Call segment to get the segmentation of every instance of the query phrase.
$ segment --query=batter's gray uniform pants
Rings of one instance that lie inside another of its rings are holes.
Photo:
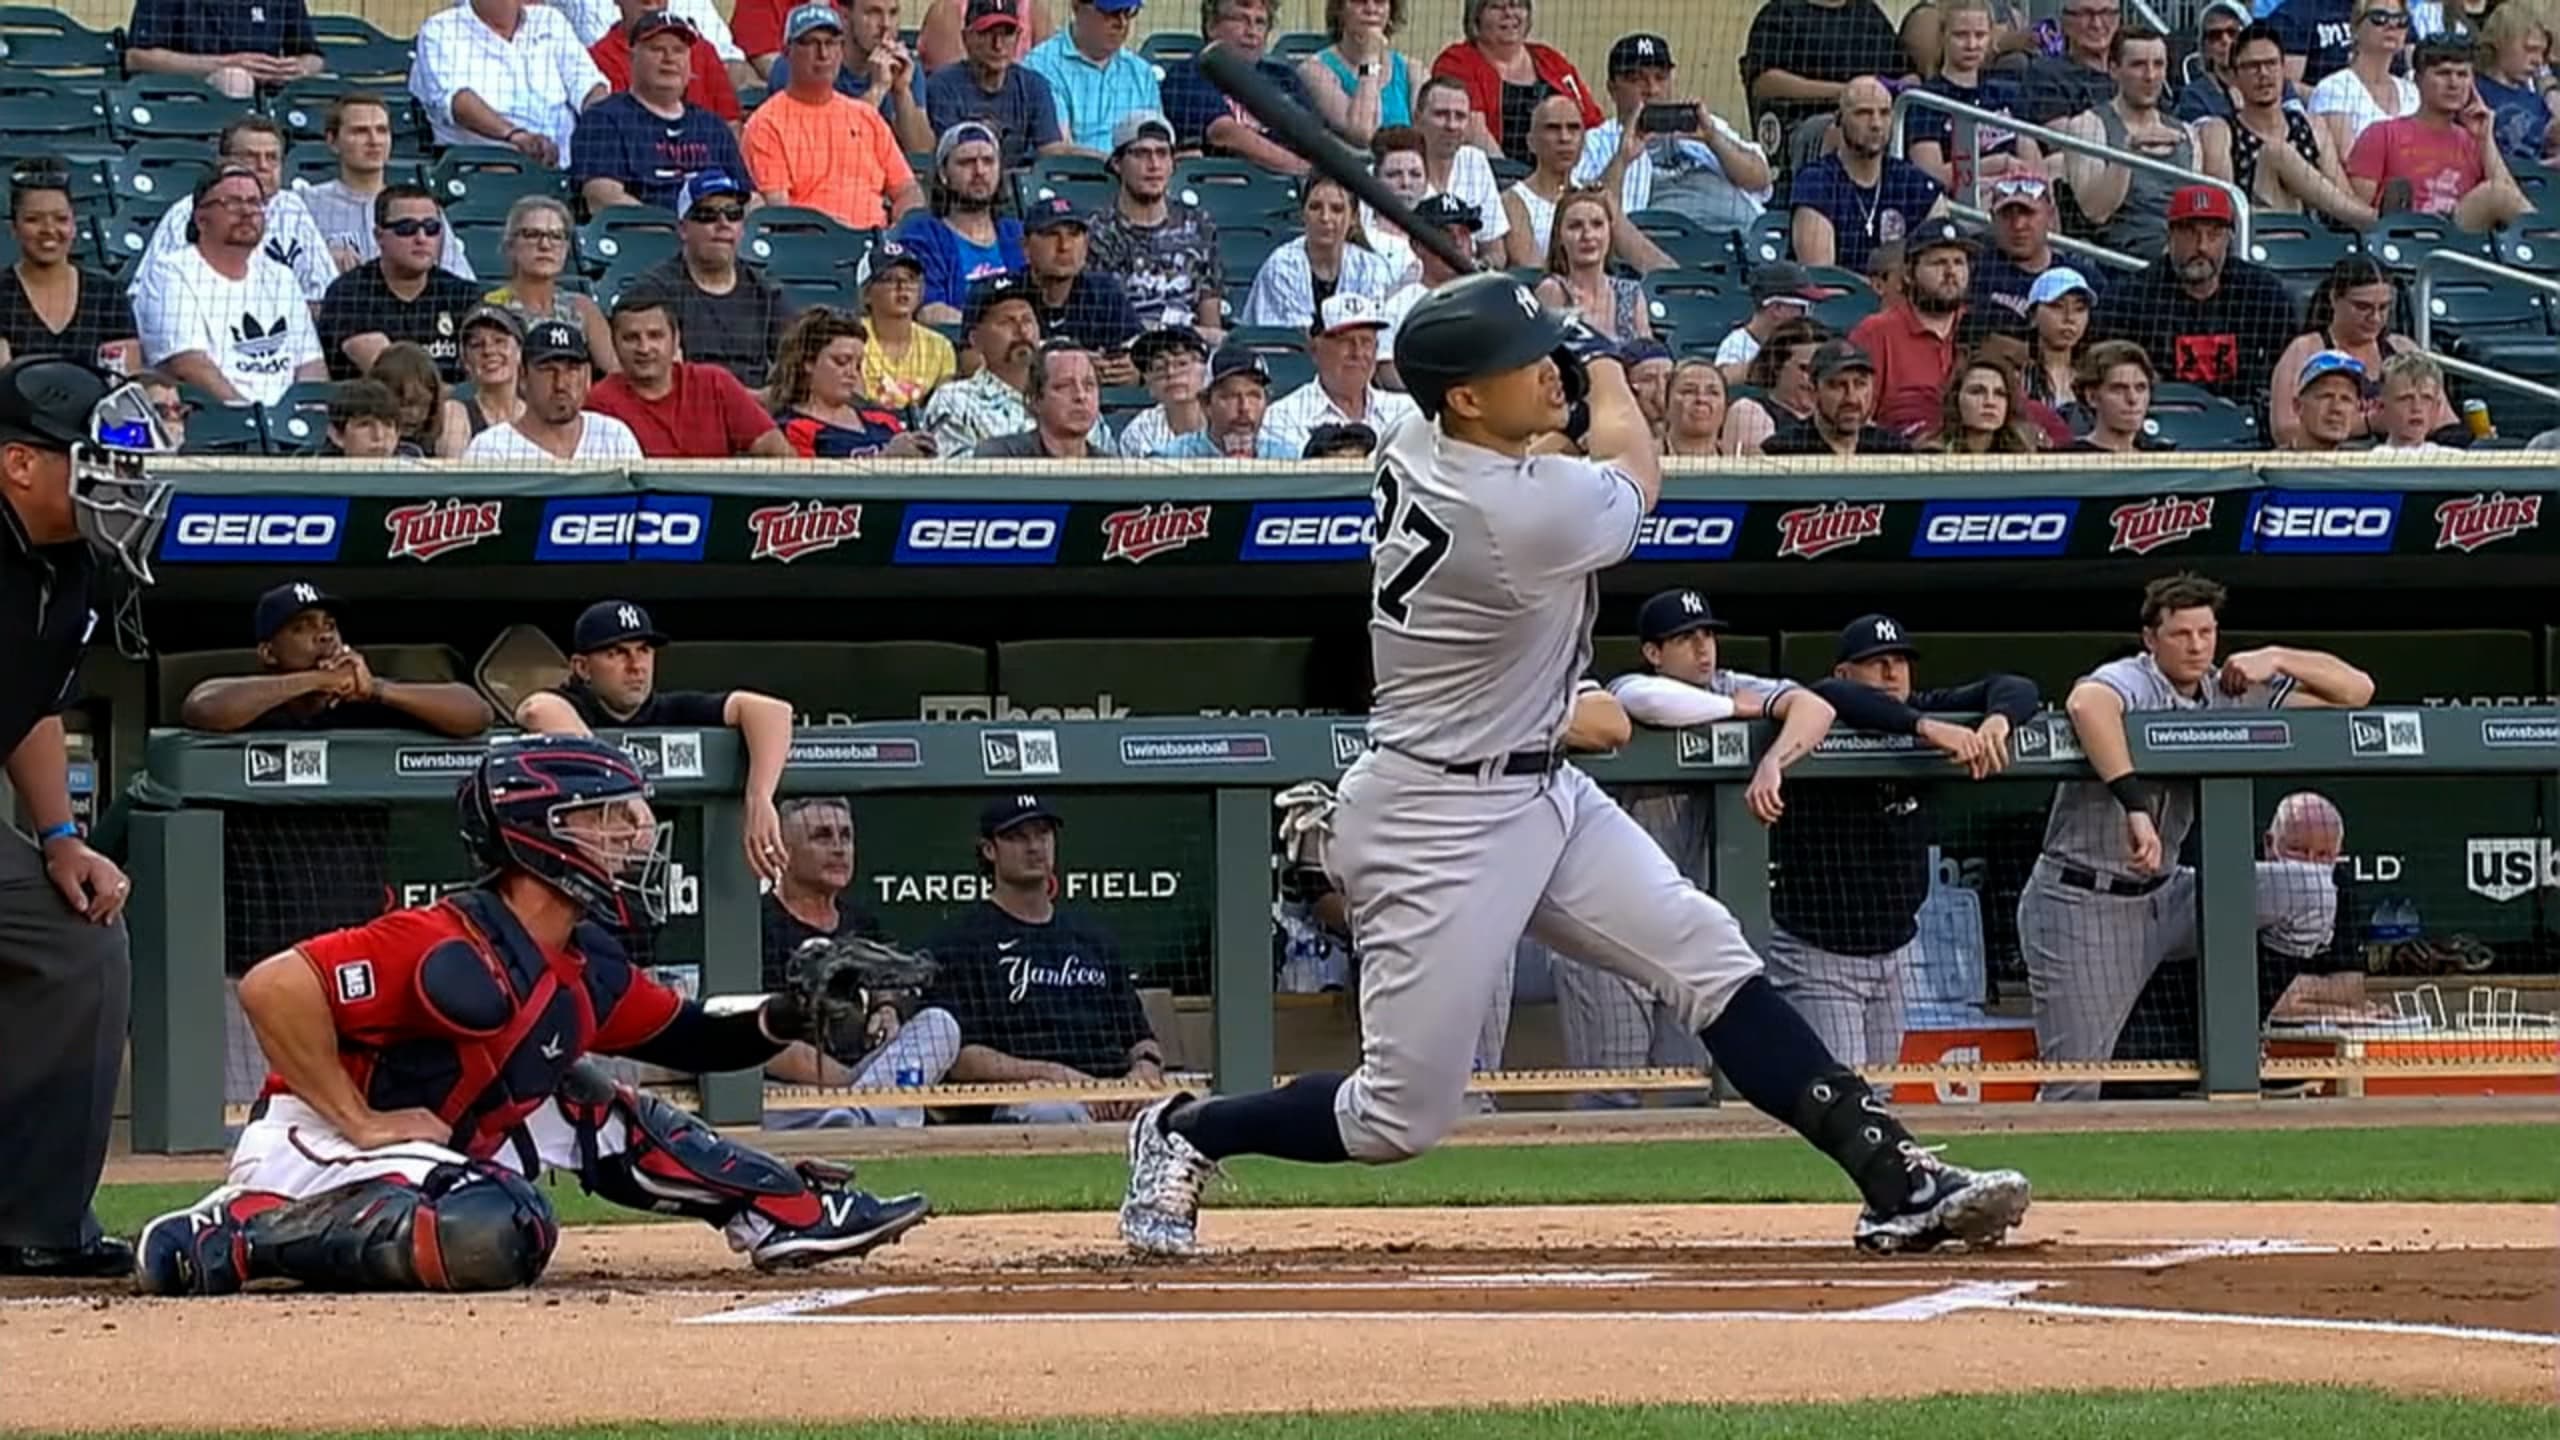
[[[1904,1006],[1903,976],[1919,957],[1918,939],[1887,953],[1869,956],[1843,954],[1820,949],[1781,929],[1773,928],[1764,951],[1770,982],[1785,996],[1841,1063],[1854,1067],[1898,1064],[1902,1047]]]
[[[85,1243],[99,1233],[89,1209],[105,1158],[128,1019],[130,962],[124,925],[96,926],[72,912],[46,874],[39,849],[16,831],[0,824],[0,1158],[0,1245],[66,1247]]]
[[[1683,879],[1661,849],[1589,778],[1568,764],[1545,776],[1460,775],[1389,749],[1372,749],[1351,767],[1340,787],[1328,866],[1349,904],[1362,965],[1363,1060],[1334,1096],[1337,1122],[1348,1155],[1377,1164],[1419,1155],[1443,1139],[1459,1118],[1487,1007],[1510,971],[1524,931],[1569,959],[1602,967],[1670,1000],[1688,1031],[1708,1025],[1761,965],[1729,911]]]
[[[2160,887],[2143,895],[2114,895],[2064,883],[2056,861],[2040,856],[2020,896],[2017,934],[2030,985],[2039,1061],[2104,1062],[2112,1058],[2116,1040],[2145,984],[2178,937],[2194,934],[2195,876],[2183,866],[2169,873]],[[2049,1101],[2098,1099],[2100,1081],[2044,1083],[2039,1097]]]

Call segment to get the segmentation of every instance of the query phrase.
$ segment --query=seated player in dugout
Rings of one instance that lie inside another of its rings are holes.
[[[1719,667],[1716,635],[1726,627],[1697,591],[1682,588],[1652,595],[1638,612],[1638,635],[1648,672],[1620,676],[1607,685],[1633,722],[1660,728],[1682,728],[1728,719],[1771,718],[1779,730],[1754,772],[1745,797],[1751,812],[1765,824],[1775,824],[1786,808],[1781,792],[1784,770],[1810,752],[1828,732],[1834,717],[1832,706],[1817,694],[1783,681],[1770,681]]]
[[[840,938],[888,938],[877,917],[845,897],[855,875],[856,837],[850,800],[840,795],[785,798],[778,807],[786,857],[783,876],[766,892],[760,909],[763,987],[770,993],[790,984],[793,958],[804,944]],[[795,1045],[765,1069],[769,1079],[806,1084],[839,1085],[852,1083],[852,1072],[834,1061],[871,1050],[887,1035],[872,1035],[874,1020],[893,1032],[900,1017],[894,1004],[883,1004],[844,1035],[820,1037],[818,1045]]]
[[[988,883],[988,898],[963,913],[927,947],[941,966],[919,1020],[939,1009],[957,1022],[959,1042],[946,1076],[955,1083],[1073,1084],[1120,1079],[1152,1087],[1164,1084],[1163,1055],[1115,941],[1088,914],[1058,904],[1061,818],[1034,794],[1007,794],[995,798],[980,815],[976,857]],[[1140,1103],[1049,1101],[997,1107],[993,1119],[1015,1123],[1069,1123],[1130,1118]],[[946,1077],[927,1073],[928,1085]]]
[[[1790,814],[1772,833],[1771,931],[1761,950],[1770,980],[1845,1065],[1878,1066],[1898,1064],[1902,1053],[1904,974],[1919,961],[1919,916],[1931,889],[1930,849],[1936,843],[1933,782],[1901,776],[1822,781],[1800,788]],[[1879,613],[1853,620],[1839,635],[1832,675],[1811,685],[1847,727],[1884,734],[1915,736],[1976,781],[2001,773],[2010,762],[2012,730],[2035,717],[2043,702],[2032,680],[1998,671],[1954,687],[1917,691],[1911,685],[1918,650],[1903,624]],[[1977,725],[1938,716],[1982,714]]]
[[[738,729],[746,755],[744,839],[749,868],[767,883],[779,883],[786,869],[787,854],[774,797],[790,743],[794,716],[788,702],[742,689],[723,692],[659,691],[655,688],[655,659],[668,639],[640,604],[609,598],[587,606],[573,627],[570,679],[522,700],[513,717],[523,729],[540,733],[588,735],[598,728],[675,728],[723,726]]]
[[[629,961],[616,935],[662,924],[672,828],[653,813],[650,785],[627,754],[592,738],[551,736],[500,743],[457,788],[460,839],[481,873],[474,887],[354,927],[313,936],[262,961],[241,984],[241,1001],[274,1067],[217,1190],[144,1226],[136,1252],[136,1289],[154,1296],[229,1294],[270,1279],[326,1290],[471,1291],[526,1287],[542,1276],[558,1239],[558,1221],[538,1180],[547,1166],[573,1172],[588,1192],[630,1208],[693,1217],[717,1228],[761,1270],[792,1268],[861,1255],[923,1221],[929,1207],[921,1195],[882,1200],[851,1187],[850,1171],[808,1160],[795,1165],[720,1136],[696,1117],[604,1075],[584,1057],[612,1054],[695,1074],[755,1068],[837,1019],[827,985],[705,1006],[682,998]]]
[[[338,621],[343,601],[307,581],[296,580],[269,589],[255,602],[253,630],[261,675],[209,678],[192,687],[182,703],[180,721],[189,729],[220,732],[372,728],[422,730],[455,737],[479,736],[492,724],[493,710],[471,686],[456,682],[416,682],[385,679],[375,675],[362,654],[346,643]]]

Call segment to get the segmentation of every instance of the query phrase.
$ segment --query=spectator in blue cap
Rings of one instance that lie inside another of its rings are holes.
[[[1181,436],[1157,454],[1163,458],[1297,460],[1302,452],[1266,432],[1264,425],[1272,380],[1267,363],[1255,351],[1231,344],[1217,352],[1211,362],[1208,385],[1204,395],[1205,429]]]
[[[2297,425],[2288,449],[2308,453],[2329,453],[2343,450],[2366,432],[2365,401],[2369,375],[2363,362],[2344,352],[2326,349],[2311,356],[2303,365],[2296,394]]]
[[[726,367],[752,389],[765,385],[772,359],[798,307],[756,267],[740,262],[738,252],[748,197],[744,184],[729,171],[705,170],[690,176],[677,196],[679,252],[636,277],[632,284],[669,297],[685,340],[686,359]]]
[[[1104,385],[1134,385],[1140,377],[1128,351],[1141,326],[1119,279],[1088,269],[1090,221],[1083,209],[1062,196],[1052,196],[1027,206],[1024,246],[1044,335],[1072,339],[1095,354]]]

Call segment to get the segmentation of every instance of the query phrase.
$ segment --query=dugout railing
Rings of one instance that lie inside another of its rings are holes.
[[[1223,1091],[1259,1087],[1274,1078],[1273,794],[1298,780],[1334,780],[1366,744],[1358,717],[1223,718],[1040,724],[875,724],[800,732],[782,784],[785,795],[1035,789],[1063,799],[1125,792],[1205,798],[1210,915],[1202,958],[1210,1000],[1208,1081]],[[2537,829],[2560,809],[2560,709],[2442,707],[2356,711],[2217,712],[2137,716],[2128,733],[2140,774],[2195,782],[2201,1041],[2193,1063],[1883,1067],[1879,1079],[1980,1084],[2079,1078],[2197,1079],[2208,1097],[2256,1096],[2265,1078],[2358,1080],[2372,1064],[2347,1045],[2311,1056],[2265,1060],[2257,1018],[2254,866],[2267,787],[2330,779],[2487,777],[2529,790],[2521,811]],[[449,825],[452,786],[479,746],[367,731],[278,738],[157,732],[127,806],[135,969],[132,1117],[135,1148],[155,1152],[217,1149],[224,1141],[222,984],[224,971],[226,812],[286,806],[384,806],[427,828]],[[664,808],[697,833],[702,992],[735,995],[759,990],[758,891],[740,852],[739,749],[730,732],[634,732],[618,737],[656,771]],[[1711,808],[1714,887],[1756,940],[1768,935],[1770,833],[1746,812],[1744,790],[1769,732],[1761,725],[1731,722],[1675,732],[1641,732],[1624,751],[1579,761],[1605,785],[1696,785]],[[1885,775],[1942,781],[1945,761],[1899,737],[1840,735],[1789,771],[1790,785]],[[2017,732],[2009,784],[2086,776],[2066,718],[2047,712]],[[2395,1073],[2528,1077],[2553,1071],[2540,1031],[2530,1045],[2399,1063]],[[1694,1074],[1549,1074],[1501,1075],[1484,1088],[1518,1092],[1696,1086]],[[705,1076],[697,1099],[716,1123],[755,1123],[767,1097],[756,1075]],[[2536,898],[2553,878],[2549,842],[2493,843],[2493,864],[2525,862],[2496,888]],[[986,1101],[988,1091],[895,1091],[906,1103]],[[1099,1101],[1138,1093],[1108,1085],[1070,1093]]]

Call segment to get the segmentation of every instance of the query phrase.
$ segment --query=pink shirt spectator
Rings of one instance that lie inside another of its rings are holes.
[[[2350,177],[2385,185],[2395,179],[2408,182],[2412,210],[2438,216],[2453,214],[2462,198],[2486,178],[2479,139],[2461,126],[2431,124],[2414,115],[2380,121],[2366,128],[2352,148],[2344,169]]]

